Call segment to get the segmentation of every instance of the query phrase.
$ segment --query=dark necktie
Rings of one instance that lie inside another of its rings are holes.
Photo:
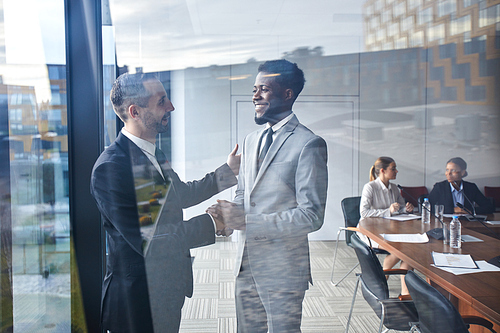
[[[167,161],[166,156],[160,149],[156,148],[155,151],[155,156],[159,164],[161,165],[165,163]]]
[[[266,136],[265,143],[260,153],[258,160],[258,167],[260,170],[260,168],[265,157],[273,141],[273,133],[274,133],[271,127],[266,130],[267,132]],[[263,135],[262,139],[264,137],[264,133]]]
[[[154,173],[154,177],[155,181],[157,184],[161,184],[165,183],[165,181],[164,177],[166,177],[164,169],[162,166],[167,160],[165,155],[160,149],[156,148],[155,151],[155,155],[156,159],[160,166],[161,171],[162,169],[163,176],[158,173]]]

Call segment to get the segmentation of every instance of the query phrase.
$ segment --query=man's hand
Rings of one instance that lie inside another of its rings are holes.
[[[220,212],[218,208],[218,204],[215,204],[207,208],[206,213],[210,214],[212,217],[215,223],[216,229],[216,235],[220,236],[224,236],[228,237],[229,236],[233,233],[233,229],[230,228],[225,226],[224,221]]]
[[[222,216],[224,223],[226,226],[236,230],[243,230],[246,228],[245,215],[243,208],[240,206],[225,200],[217,200],[218,203],[217,206],[218,213]]]
[[[406,212],[408,213],[412,213],[414,209],[414,206],[409,202],[407,202],[406,205]]]
[[[237,155],[236,154],[238,150],[238,144],[236,144],[235,147],[228,156],[227,163],[235,175],[238,175],[239,171],[240,164],[241,160],[241,153]]]
[[[469,214],[461,208],[459,207],[454,207],[454,213],[459,214]]]

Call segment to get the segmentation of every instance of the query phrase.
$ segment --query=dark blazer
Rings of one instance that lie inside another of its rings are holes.
[[[144,153],[129,139],[120,133],[115,141],[103,152],[94,165],[91,180],[91,192],[102,215],[102,222],[107,235],[107,262],[106,273],[103,283],[101,307],[101,318],[104,329],[119,332],[153,332],[153,319],[160,318],[155,312],[159,309],[165,310],[172,295],[177,297],[191,296],[193,291],[193,282],[191,260],[189,249],[216,242],[212,220],[207,213],[183,222],[182,209],[198,204],[224,189],[236,184],[236,178],[227,164],[208,174],[202,180],[191,182],[182,182],[174,171],[166,164],[162,165],[162,169],[171,182],[162,215],[163,221],[157,233],[161,235],[157,242],[152,242],[145,260],[141,234],[134,182],[134,172],[150,173],[150,180],[163,180]],[[158,321],[154,325],[157,332]],[[152,265],[145,262],[156,263]]]
[[[444,214],[453,214],[454,210],[454,204],[450,184],[447,180],[436,183],[429,195],[429,199],[432,211],[434,210],[434,204],[440,204],[444,205]],[[472,202],[476,204],[475,210],[477,214],[489,214],[494,212],[494,204],[481,193],[476,184],[462,180],[464,192],[465,196]],[[468,200],[464,197],[464,206],[472,212],[472,207]]]

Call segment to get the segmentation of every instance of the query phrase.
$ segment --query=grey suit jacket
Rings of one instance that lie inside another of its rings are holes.
[[[246,217],[246,229],[240,238],[235,269],[235,275],[239,274],[243,252],[246,243],[250,268],[256,283],[271,289],[294,290],[306,290],[311,279],[308,240],[307,234],[320,228],[323,223],[327,191],[327,151],[326,142],[300,123],[295,115],[288,123],[279,130],[259,170],[257,170],[258,143],[263,130],[254,131],[244,139],[238,184],[234,202],[244,206]]]

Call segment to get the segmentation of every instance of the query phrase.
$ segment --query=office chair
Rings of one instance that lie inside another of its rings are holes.
[[[359,266],[359,263],[352,267],[338,282],[334,282],[333,279],[337,253],[338,249],[339,237],[342,231],[345,231],[346,244],[351,247],[351,237],[358,229],[356,228],[360,219],[360,204],[361,196],[355,197],[349,197],[345,198],[341,201],[341,205],[345,223],[345,227],[339,227],[339,231],[337,233],[336,246],[335,248],[333,264],[331,276],[331,281],[335,287],[340,284],[353,270]],[[389,254],[387,251],[380,249],[373,249],[376,254]]]
[[[346,328],[346,333],[348,332],[353,309],[359,283],[361,281],[362,293],[364,298],[375,312],[380,319],[381,319],[378,332],[382,332],[382,328],[385,327],[384,333],[390,329],[408,331],[410,328],[409,323],[418,320],[417,310],[412,300],[401,300],[398,298],[390,298],[386,276],[406,274],[407,271],[403,269],[390,269],[384,271],[375,253],[367,244],[360,240],[358,235],[354,234],[351,238],[351,243],[356,253],[361,267],[361,274],[357,274],[358,278],[354,292],[352,303]]]
[[[495,211],[499,211],[500,209],[500,187],[496,187],[484,186],[484,195],[489,198],[493,198],[494,203]]]
[[[483,318],[475,316],[468,316],[462,317],[452,303],[437,290],[415,274],[414,272],[410,271],[405,275],[405,281],[418,313],[419,321],[412,326],[412,332],[431,333],[464,333],[468,332],[468,324],[480,325],[494,332],[492,323]]]
[[[428,191],[426,186],[420,186],[412,187],[402,186],[403,190],[401,193],[402,197],[408,202],[413,203],[411,204],[415,207],[420,207],[418,202],[415,202],[415,198],[418,198],[423,195],[428,195]]]

